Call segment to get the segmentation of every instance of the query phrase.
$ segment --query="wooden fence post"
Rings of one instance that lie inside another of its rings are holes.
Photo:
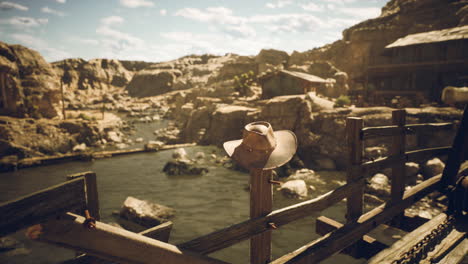
[[[97,220],[100,220],[100,211],[98,194],[97,183],[96,173],[92,172],[89,172],[84,175],[86,183],[86,191],[87,197],[88,209],[92,217],[93,217]]]
[[[405,180],[406,176],[405,171],[405,159],[400,160],[395,162],[394,166],[392,166],[391,189],[391,203],[393,204],[397,203],[402,200],[403,195],[405,190]],[[400,133],[392,137],[392,141],[391,154],[397,156],[404,155],[405,153],[406,138],[405,134],[404,127],[406,123],[406,111],[403,109],[392,111],[392,124],[401,127]],[[404,213],[403,213],[393,219],[392,224],[396,225],[398,226],[402,217]]]
[[[270,182],[272,175],[272,170],[252,169],[250,171],[250,217],[251,219],[267,215],[272,211],[272,187]],[[262,264],[270,262],[271,256],[271,231],[267,231],[260,234],[253,236],[250,241],[250,260],[251,264]]]
[[[360,118],[352,117],[348,117],[346,121],[346,134],[348,150],[347,185],[358,179],[362,176],[355,166],[361,164],[362,160],[363,142],[361,138],[361,131],[363,127],[363,120]],[[347,198],[347,211],[346,216],[347,222],[351,222],[357,219],[361,216],[362,212],[363,204],[363,187],[357,191],[350,194]]]

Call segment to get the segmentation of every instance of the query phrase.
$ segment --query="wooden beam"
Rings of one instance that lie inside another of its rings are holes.
[[[354,182],[347,184],[316,198],[276,210],[265,216],[252,219],[243,222],[215,232],[194,239],[178,245],[180,247],[204,254],[208,254],[213,252],[230,246],[246,239],[254,235],[270,230],[269,223],[274,223],[278,227],[310,215],[315,212],[323,210],[335,204],[362,187],[365,179],[362,178]]]
[[[392,121],[393,125],[397,126],[401,129],[400,133],[392,137],[391,153],[395,156],[404,155],[406,146],[406,137],[404,132],[404,128],[406,121],[406,111],[403,109],[399,110],[392,111]],[[393,164],[392,168],[391,187],[391,192],[390,203],[398,203],[402,199],[405,188],[405,179],[406,175],[405,171],[405,161],[401,160]],[[398,216],[397,216],[392,220],[392,224],[399,227],[403,213],[403,212]]]
[[[269,181],[272,179],[272,175],[271,170],[251,169],[250,172],[250,218],[253,219],[265,216],[271,213],[273,201],[272,200],[272,187]],[[250,241],[250,264],[261,264],[269,262],[271,259],[271,231],[267,231],[260,234],[253,236]]]
[[[360,134],[363,127],[363,120],[360,118],[356,118],[350,117],[346,119],[346,137],[348,149],[348,162],[347,179],[346,177],[347,183],[350,183],[361,177],[360,173],[359,173],[351,168],[356,165],[360,165],[362,162],[363,142],[360,137]],[[347,200],[347,209],[346,218],[348,222],[354,221],[356,219],[362,214],[363,202],[363,198],[364,186],[355,192],[348,195]]]
[[[426,160],[433,157],[438,156],[448,155],[451,151],[452,148],[448,146],[444,147],[440,147],[424,149],[409,151],[402,155],[392,155],[387,157],[381,158],[363,163],[361,166],[357,165],[353,165],[353,170],[360,171],[361,174],[367,176],[365,177],[371,176],[386,168],[391,167],[394,163],[399,162],[405,162]]]
[[[97,185],[96,173],[92,172],[88,172],[83,176],[85,177],[86,187],[87,208],[89,211],[92,217],[96,219],[96,220],[100,220],[100,210]]]
[[[25,196],[20,197],[14,200],[8,201],[0,204],[0,237],[14,232],[18,230],[41,222],[51,217],[73,210],[82,210],[86,208],[85,187],[85,181],[83,177],[53,186]]]
[[[466,238],[443,258],[437,263],[440,264],[455,264],[462,263],[462,262],[466,257],[468,250],[468,238]]]
[[[182,250],[175,246],[137,234],[132,232],[97,221],[96,228],[88,229],[82,225],[86,218],[70,213],[66,213],[62,218],[43,224],[43,231],[39,237],[39,241],[83,252],[104,259],[121,263],[171,263],[175,264],[180,263],[187,263],[202,264],[215,263],[220,264],[225,262],[185,250]]]
[[[402,238],[389,248],[384,250],[370,260],[368,264],[389,264],[400,258],[402,254],[408,251],[427,235],[428,235],[436,228],[447,219],[446,213],[442,213],[437,216]],[[437,263],[447,254],[444,254],[454,248],[466,236],[466,232],[461,232],[455,229],[453,229],[447,236],[445,239],[436,245],[432,251],[427,253],[427,258],[419,263]]]
[[[436,189],[438,183],[442,175],[437,175],[415,186],[406,192],[402,200],[396,204],[392,204],[385,203],[378,207],[361,216],[356,222],[347,224],[341,228],[318,239],[309,243],[293,252],[287,254],[272,262],[273,264],[286,263],[317,263],[334,254],[340,251],[359,240],[367,233],[378,225],[388,221],[418,200]]]
[[[172,231],[173,223],[169,221],[159,225],[145,230],[139,233],[141,235],[165,242],[167,243],[169,241],[170,235],[171,229]]]
[[[363,128],[361,134],[361,138],[364,140],[375,138],[385,137],[389,137],[401,134],[402,132],[406,134],[410,134],[426,132],[435,132],[445,130],[452,130],[456,127],[456,123],[424,123],[422,124],[408,124],[403,127],[396,125],[387,126],[369,127]]]

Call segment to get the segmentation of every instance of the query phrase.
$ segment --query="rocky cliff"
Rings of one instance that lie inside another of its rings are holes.
[[[59,89],[59,83],[57,75],[53,69],[43,58],[38,52],[19,45],[9,45],[0,41],[0,98],[0,114],[3,114],[20,117],[44,117],[51,118],[58,115]]]
[[[293,52],[289,60],[289,64],[303,64],[309,61],[328,61],[338,68],[348,73],[352,78],[362,75],[367,66],[370,62],[377,63],[384,60],[381,55],[384,47],[401,37],[411,34],[460,26],[468,24],[468,1],[464,0],[391,0],[382,8],[382,12],[380,16],[374,19],[367,20],[353,26],[343,31],[343,38],[331,44],[304,52]]]

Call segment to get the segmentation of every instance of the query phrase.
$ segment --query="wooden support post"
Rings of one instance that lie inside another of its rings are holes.
[[[405,180],[406,176],[405,169],[405,160],[396,161],[392,167],[391,188],[391,203],[398,203],[402,199],[405,189]],[[392,111],[392,124],[397,126],[401,128],[400,133],[392,137],[392,141],[391,154],[396,156],[405,154],[405,150],[406,140],[405,134],[404,127],[406,123],[406,112],[404,109]],[[396,226],[399,226],[404,213],[403,211],[402,213],[393,219],[392,224]]]
[[[272,210],[272,187],[269,181],[271,180],[272,175],[271,170],[251,169],[250,174],[250,217],[251,219],[268,215]],[[251,264],[260,264],[269,263],[271,256],[271,231],[267,231],[260,234],[253,236],[250,241],[250,254]]]
[[[88,209],[92,217],[93,217],[97,220],[100,220],[100,215],[99,200],[98,195],[97,182],[96,173],[92,172],[88,172],[83,176],[85,177],[87,201]]]
[[[349,117],[346,122],[346,130],[347,138],[348,154],[347,183],[349,184],[355,181],[361,177],[360,172],[355,170],[356,165],[360,165],[362,161],[363,142],[361,138],[361,131],[363,127],[363,121],[361,118]],[[346,216],[347,222],[351,222],[357,219],[361,216],[362,212],[363,204],[363,187],[352,193],[347,197],[347,211]]]

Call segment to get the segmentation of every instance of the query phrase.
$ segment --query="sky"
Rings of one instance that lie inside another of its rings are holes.
[[[67,58],[82,58],[87,60],[95,58],[107,58],[127,60],[141,60],[155,62],[171,60],[190,54],[203,54],[208,53],[218,55],[233,53],[244,55],[256,55],[262,49],[279,49],[290,53],[294,51],[305,51],[341,39],[343,30],[357,23],[370,18],[378,17],[387,0],[215,0],[82,0],[16,0],[0,1],[0,40],[9,44],[20,44],[38,51],[47,61],[51,62]]]

